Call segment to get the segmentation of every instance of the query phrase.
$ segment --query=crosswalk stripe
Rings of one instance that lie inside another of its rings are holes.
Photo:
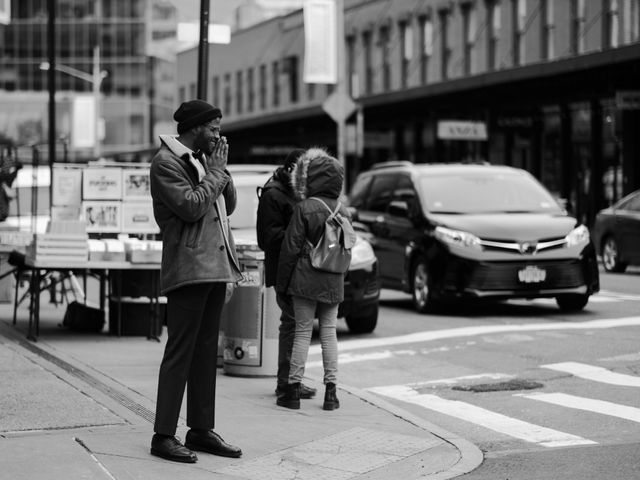
[[[537,393],[533,394],[514,394],[516,396],[549,403],[569,408],[592,412],[624,419],[640,423],[640,409],[611,402],[582,397],[561,393]]]
[[[601,367],[575,362],[564,362],[544,365],[540,367],[568,373],[578,377],[597,382],[615,385],[624,386],[640,387],[640,377],[617,373]]]
[[[391,385],[393,386],[375,387],[367,389],[377,394],[393,398],[410,403],[473,423],[500,433],[532,443],[547,447],[557,447],[598,444],[596,442],[577,436],[526,422],[484,409],[464,402],[444,399],[435,395],[427,394],[421,394],[406,385]]]

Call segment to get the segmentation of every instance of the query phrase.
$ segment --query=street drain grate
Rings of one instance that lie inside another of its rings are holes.
[[[522,390],[529,390],[541,388],[545,385],[538,382],[528,380],[516,379],[502,382],[487,384],[480,384],[464,386],[455,386],[451,388],[454,390],[472,392],[476,393],[487,392]]]

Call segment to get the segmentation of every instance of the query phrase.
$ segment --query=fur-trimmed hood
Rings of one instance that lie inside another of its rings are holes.
[[[321,196],[329,198],[337,198],[340,196],[344,179],[344,168],[337,159],[331,156],[323,148],[310,148],[304,152],[296,162],[291,173],[291,184],[295,197],[300,200],[314,196]]]

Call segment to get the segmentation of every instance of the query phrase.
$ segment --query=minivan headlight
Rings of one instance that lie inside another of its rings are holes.
[[[565,238],[567,248],[575,246],[582,244],[588,243],[590,239],[589,229],[584,225],[580,225],[572,230]]]
[[[355,243],[351,250],[351,263],[349,269],[352,270],[363,268],[370,268],[376,261],[376,257],[372,247],[371,247],[370,243],[359,235],[357,235]]]
[[[435,228],[435,237],[444,243],[459,247],[465,247],[479,250],[482,248],[480,239],[476,236],[467,232],[455,230],[440,226]]]

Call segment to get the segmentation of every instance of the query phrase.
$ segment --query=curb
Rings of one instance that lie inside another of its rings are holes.
[[[359,388],[343,384],[338,384],[338,388],[361,399],[361,400],[387,412],[432,434],[455,447],[460,453],[460,460],[452,467],[444,471],[432,475],[428,475],[428,478],[438,480],[445,480],[457,477],[463,475],[472,471],[482,464],[484,457],[483,453],[475,444],[444,429],[397,406],[373,394]],[[315,377],[305,375],[305,377],[322,386],[322,380]]]

